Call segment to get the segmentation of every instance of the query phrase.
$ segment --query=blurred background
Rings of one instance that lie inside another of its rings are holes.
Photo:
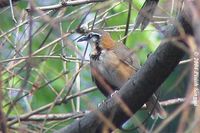
[[[81,24],[90,28],[94,24],[94,28],[103,29],[109,32],[115,41],[119,41],[123,40],[127,21],[130,1],[126,0],[111,0],[104,2],[83,4],[51,10],[50,6],[59,4],[62,1],[56,0],[42,0],[28,1],[22,0],[9,7],[0,8],[0,63],[2,68],[1,73],[1,93],[3,93],[2,109],[5,113],[8,119],[8,125],[13,132],[52,132],[63,127],[84,115],[88,112],[95,109],[105,98],[96,87],[91,78],[89,63],[89,55],[91,48],[84,43],[77,43],[76,40],[80,35],[75,31]],[[127,36],[126,46],[135,51],[139,58],[142,66],[147,59],[149,54],[153,53],[155,50],[164,39],[162,31],[167,25],[172,24],[173,20],[178,16],[183,5],[181,4],[182,0],[160,0],[157,8],[154,14],[153,20],[144,31],[137,29],[133,31],[134,24],[139,10],[143,4],[145,0],[132,0],[130,20],[128,38]],[[184,98],[190,81],[190,63],[183,63],[178,65],[174,71],[162,85],[157,92],[161,101],[173,99]],[[135,127],[142,123],[149,116],[146,110],[142,109],[136,113],[137,123],[134,117],[124,124],[123,128],[127,129]],[[179,115],[162,129],[162,132],[171,133],[176,132],[179,126]],[[144,122],[145,127],[150,130],[158,128],[163,120],[153,120],[150,118]],[[180,106],[181,101],[177,104],[169,105],[164,107],[169,115],[173,112]],[[34,9],[33,13],[26,9]],[[137,129],[129,132],[138,132]],[[186,55],[183,60],[189,58]],[[189,118],[187,124],[191,123]],[[191,109],[191,119],[193,118]],[[124,131],[115,131],[118,132],[126,132]],[[95,16],[96,14],[96,19],[94,23]],[[187,108],[192,109],[192,106]]]

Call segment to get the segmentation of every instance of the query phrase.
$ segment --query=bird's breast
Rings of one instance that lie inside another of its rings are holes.
[[[120,88],[131,76],[131,75],[135,73],[134,69],[133,69],[128,65],[121,61],[117,56],[112,50],[102,50],[98,60],[91,60],[91,67],[95,67],[100,73],[111,85],[116,86]]]

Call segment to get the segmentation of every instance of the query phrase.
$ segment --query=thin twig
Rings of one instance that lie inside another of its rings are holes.
[[[85,115],[85,112],[74,112],[72,113],[67,113],[51,114],[47,114],[49,115],[43,114],[36,114],[31,116],[27,118],[20,118],[20,121],[44,121],[45,119],[49,121],[53,121],[58,120],[56,121],[61,120],[63,120],[71,118],[79,118]],[[17,117],[21,117],[19,116],[15,117],[10,117],[9,116],[8,121],[11,121],[17,118]]]
[[[39,113],[50,108],[52,105],[52,104],[59,105],[62,103],[63,103],[63,99],[60,99],[55,102],[57,103],[52,102],[48,104],[46,104],[46,105],[36,109],[37,110],[31,111],[33,112],[29,112],[25,114],[24,114],[17,118],[12,120],[8,125],[10,125],[10,126],[14,124],[19,120],[17,119],[26,119],[33,115],[37,113]],[[86,90],[79,92],[81,93],[77,93],[72,95],[67,96],[65,100],[64,98],[64,102],[65,102],[78,96],[80,96],[96,90],[97,90],[96,87],[90,87],[92,88],[84,89]]]
[[[49,6],[36,7],[37,10],[44,10],[42,11],[51,10],[57,10],[64,7],[71,6],[76,6],[86,4],[92,3],[103,2],[107,0],[76,0],[74,1],[63,1],[58,4],[53,5]],[[29,10],[29,8],[26,9]]]
[[[126,44],[127,36],[129,29],[130,20],[131,16],[131,10],[132,4],[132,0],[129,0],[129,7],[127,19],[126,27],[124,36],[126,36],[123,41],[124,46]]]
[[[3,133],[7,133],[7,127],[6,120],[3,110],[2,106],[3,100],[3,86],[2,88],[3,85],[2,80],[2,76],[1,71],[2,73],[2,68],[0,64],[0,128],[2,132]]]

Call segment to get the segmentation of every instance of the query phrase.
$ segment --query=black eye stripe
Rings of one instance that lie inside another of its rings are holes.
[[[89,34],[89,38],[92,38],[94,36],[91,34]]]
[[[95,36],[96,37],[100,38],[102,36],[100,34],[93,32],[92,32],[88,34],[88,37],[91,38]]]
[[[100,48],[97,44],[96,49],[99,53],[102,49],[101,48],[101,46]]]

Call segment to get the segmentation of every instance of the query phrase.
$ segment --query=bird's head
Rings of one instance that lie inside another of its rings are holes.
[[[91,31],[90,31],[84,35],[80,38],[79,37],[78,42],[84,41],[88,41],[91,45],[93,45],[97,50],[108,49],[106,50],[114,48],[115,44],[114,40],[113,40],[108,32],[101,30],[93,30]]]

